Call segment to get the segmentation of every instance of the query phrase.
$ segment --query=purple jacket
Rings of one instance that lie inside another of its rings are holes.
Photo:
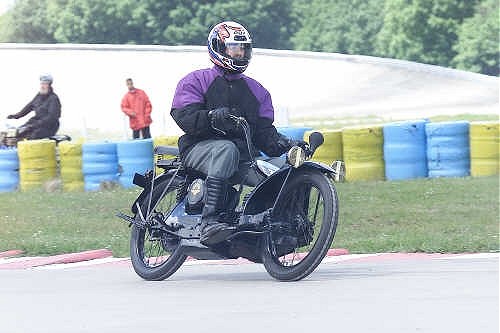
[[[223,137],[212,129],[208,117],[208,111],[223,107],[229,107],[233,115],[245,117],[250,125],[253,145],[256,149],[255,154],[259,150],[270,156],[280,156],[286,149],[279,144],[280,136],[273,125],[274,117],[274,111],[270,94],[262,85],[255,80],[242,74],[229,74],[219,67],[215,66],[208,69],[197,70],[189,74],[178,82],[172,106],[171,114],[175,121],[186,134],[179,139],[179,147],[182,157],[186,154],[192,146],[201,141],[209,139],[228,139],[234,142],[240,149],[243,159],[248,158],[245,142],[240,133],[231,133]]]

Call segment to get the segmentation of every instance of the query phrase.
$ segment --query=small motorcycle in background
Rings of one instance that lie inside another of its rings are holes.
[[[1,131],[0,129],[0,148],[16,148],[19,141],[24,140],[23,136],[26,132],[27,128],[23,126],[17,127],[13,126],[7,123]],[[57,146],[61,142],[66,141],[70,141],[73,139],[68,135],[61,135],[56,135],[46,138],[55,141]]]
[[[3,148],[13,148],[17,147],[18,137],[18,128],[7,124],[4,129],[0,130],[0,147]]]

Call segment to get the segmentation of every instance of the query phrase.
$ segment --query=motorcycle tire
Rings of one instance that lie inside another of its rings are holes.
[[[274,278],[280,281],[297,281],[306,277],[314,271],[324,258],[332,243],[335,234],[338,221],[338,197],[334,186],[331,180],[323,173],[315,170],[300,170],[290,179],[283,192],[284,193],[293,193],[294,189],[296,190],[305,185],[311,188],[315,188],[321,195],[324,204],[321,215],[323,216],[321,226],[317,237],[312,247],[305,256],[295,266],[287,266],[280,262],[279,255],[273,254],[271,235],[263,237],[262,248],[262,258],[263,264],[267,272]],[[294,205],[290,202],[291,198],[286,198],[286,195],[277,205],[276,215],[280,216],[280,209],[286,210],[287,205]],[[308,202],[311,196],[308,194]]]
[[[187,258],[187,255],[184,254],[179,245],[172,251],[166,260],[156,267],[150,267],[145,263],[144,246],[147,237],[151,233],[145,228],[141,228],[133,225],[131,231],[130,250],[132,266],[137,274],[142,278],[149,281],[158,281],[166,279],[177,271]],[[160,183],[155,185],[151,202],[151,206],[155,205],[157,201],[164,199],[167,195],[171,195],[175,196],[179,184],[174,181],[163,197],[160,197],[171,178],[167,178]],[[142,211],[146,212],[147,210],[150,195],[148,194],[140,204]]]

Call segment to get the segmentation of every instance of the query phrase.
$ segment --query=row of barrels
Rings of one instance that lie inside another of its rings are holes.
[[[143,140],[126,141],[115,143],[95,143],[83,144],[82,149],[82,172],[84,183],[84,190],[91,191],[99,190],[104,183],[118,183],[123,187],[127,188],[133,186],[133,177],[135,173],[143,173],[153,168],[153,140],[149,139]]]
[[[499,174],[499,122],[484,122],[470,123],[466,121],[431,123],[424,120],[322,131],[326,141],[316,152],[314,159],[329,164],[335,160],[344,160],[346,165],[346,177],[347,181],[366,180],[397,180],[427,177],[441,177],[480,176]],[[177,145],[177,137],[160,137],[153,139],[118,142],[88,143],[62,142],[57,148],[53,141],[47,140],[21,141],[16,149],[0,149],[0,191],[27,190],[39,187],[49,180],[60,177],[65,191],[80,190],[95,191],[107,183],[118,183],[124,187],[131,187],[134,173],[143,173],[153,167],[153,145]],[[283,127],[277,129],[283,134],[294,139],[307,139],[312,128],[300,127]]]
[[[135,172],[143,173],[153,167],[153,139],[113,143],[109,142],[97,143],[62,142],[56,147],[55,142],[48,140],[19,141],[17,149],[0,149],[0,192],[14,191],[18,188],[24,191],[41,187],[47,182],[60,177],[63,190],[68,191],[82,190],[91,191],[98,190],[107,183],[118,183],[124,187],[131,187]]]
[[[380,125],[348,128],[340,130],[321,131],[325,137],[325,144],[319,148],[314,159],[330,164],[333,160],[343,160],[346,165],[346,179],[350,181],[363,180],[400,180],[427,177],[452,177],[496,175],[500,173],[499,162],[499,122],[480,122],[470,123],[466,121],[433,123],[423,120]],[[304,140],[310,133],[304,129]]]

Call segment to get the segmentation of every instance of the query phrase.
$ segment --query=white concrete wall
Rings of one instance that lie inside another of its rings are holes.
[[[403,119],[442,114],[478,113],[497,113],[499,105],[498,78],[433,66],[395,60],[370,57],[323,53],[265,50],[256,48],[252,61],[246,74],[260,81],[272,94],[275,107],[288,110],[290,118],[305,117],[332,117],[373,115]],[[124,131],[124,119],[119,107],[122,96],[126,91],[124,79],[132,76],[137,87],[145,90],[152,100],[154,124],[152,130],[154,135],[180,133],[168,114],[177,82],[190,71],[210,66],[205,47],[127,46],[97,45],[70,45],[66,44],[50,45],[0,44],[0,89],[1,95],[0,118],[4,119],[8,114],[19,111],[38,90],[38,74],[49,71],[55,78],[54,87],[60,97],[63,106],[62,129],[98,128],[103,131]]]

